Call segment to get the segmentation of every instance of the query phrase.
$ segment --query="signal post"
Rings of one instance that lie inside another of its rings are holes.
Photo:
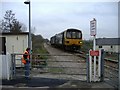
[[[96,50],[96,20],[94,17],[92,21],[90,21],[90,35],[93,36],[93,49],[89,50],[89,54],[87,64],[88,68],[87,72],[88,71],[87,73],[89,74],[87,74],[88,80],[86,81],[90,82],[95,81],[93,82],[99,81],[103,81],[104,71],[104,64],[103,60],[104,62],[103,58],[104,60],[103,54],[104,50],[103,49],[99,50]],[[98,57],[97,59],[95,58]],[[98,65],[97,63],[98,61]],[[92,68],[93,67],[95,68]]]

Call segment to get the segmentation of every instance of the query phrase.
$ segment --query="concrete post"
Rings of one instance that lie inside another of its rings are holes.
[[[87,73],[86,71],[87,75],[87,82],[90,82],[90,78],[89,75],[90,77],[89,73],[90,75],[89,68],[89,54],[87,54],[86,57],[86,63]]]
[[[118,3],[118,38],[119,38],[118,42],[118,46],[119,50],[118,48],[119,57],[118,55],[119,68],[119,85],[118,90],[120,90],[120,0]]]
[[[104,54],[104,49],[101,49],[101,73],[100,77],[101,75],[100,81],[104,81],[104,56],[105,52]]]
[[[16,66],[15,58],[15,54],[11,54],[12,66],[12,80],[15,76]]]
[[[118,90],[120,90],[120,51],[118,51]],[[119,50],[120,50],[120,49],[119,48]]]
[[[92,56],[90,56],[90,54],[91,48],[89,51],[89,75],[90,83],[92,80]]]

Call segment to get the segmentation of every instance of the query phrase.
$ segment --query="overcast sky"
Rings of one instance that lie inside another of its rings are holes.
[[[91,38],[90,33],[90,21],[94,18],[96,18],[97,22],[97,36],[98,38],[102,38],[104,37],[109,38],[118,37],[118,0],[104,0],[104,2],[100,0],[58,0],[31,0],[31,26],[34,27],[35,27],[34,33],[37,34],[41,34],[44,38],[48,38],[48,39],[52,36],[65,30],[69,28],[75,28],[80,29],[83,33],[83,39],[89,39]],[[28,30],[29,13],[28,10],[29,9],[27,4],[26,6],[24,3],[25,0],[5,0],[1,2],[0,3],[0,8],[2,4],[2,13],[0,10],[0,12],[3,15],[0,15],[0,19],[2,19],[4,15],[6,10],[12,10],[15,14],[15,16],[18,20],[26,25]]]

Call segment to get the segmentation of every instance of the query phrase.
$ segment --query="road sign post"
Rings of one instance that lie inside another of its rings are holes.
[[[93,43],[93,49],[95,52],[96,48],[96,19],[94,17],[92,21],[90,21],[90,35],[93,36],[94,36]],[[96,56],[94,56],[94,81],[96,81]]]

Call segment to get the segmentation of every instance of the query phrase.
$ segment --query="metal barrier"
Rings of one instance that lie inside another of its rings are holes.
[[[104,81],[104,50],[102,49],[98,50],[90,50],[88,55],[86,56],[87,58],[86,57],[87,65],[87,82],[97,82]]]
[[[119,84],[119,68],[118,55],[120,54],[116,53],[110,53],[106,52],[105,55],[105,65],[104,63],[105,71],[105,81],[110,84],[116,88],[118,88]]]
[[[86,64],[85,60],[80,58],[79,55],[76,54],[72,55],[74,54],[58,55],[40,54],[33,54],[35,55],[30,55],[32,56],[31,65],[31,69],[30,73],[31,71],[30,77],[37,77],[52,78],[67,79],[82,80],[86,81],[86,74],[87,76],[86,68]],[[24,63],[23,65],[21,61],[22,55],[23,54],[12,54],[13,71],[13,78],[20,77],[20,76],[24,76]]]

